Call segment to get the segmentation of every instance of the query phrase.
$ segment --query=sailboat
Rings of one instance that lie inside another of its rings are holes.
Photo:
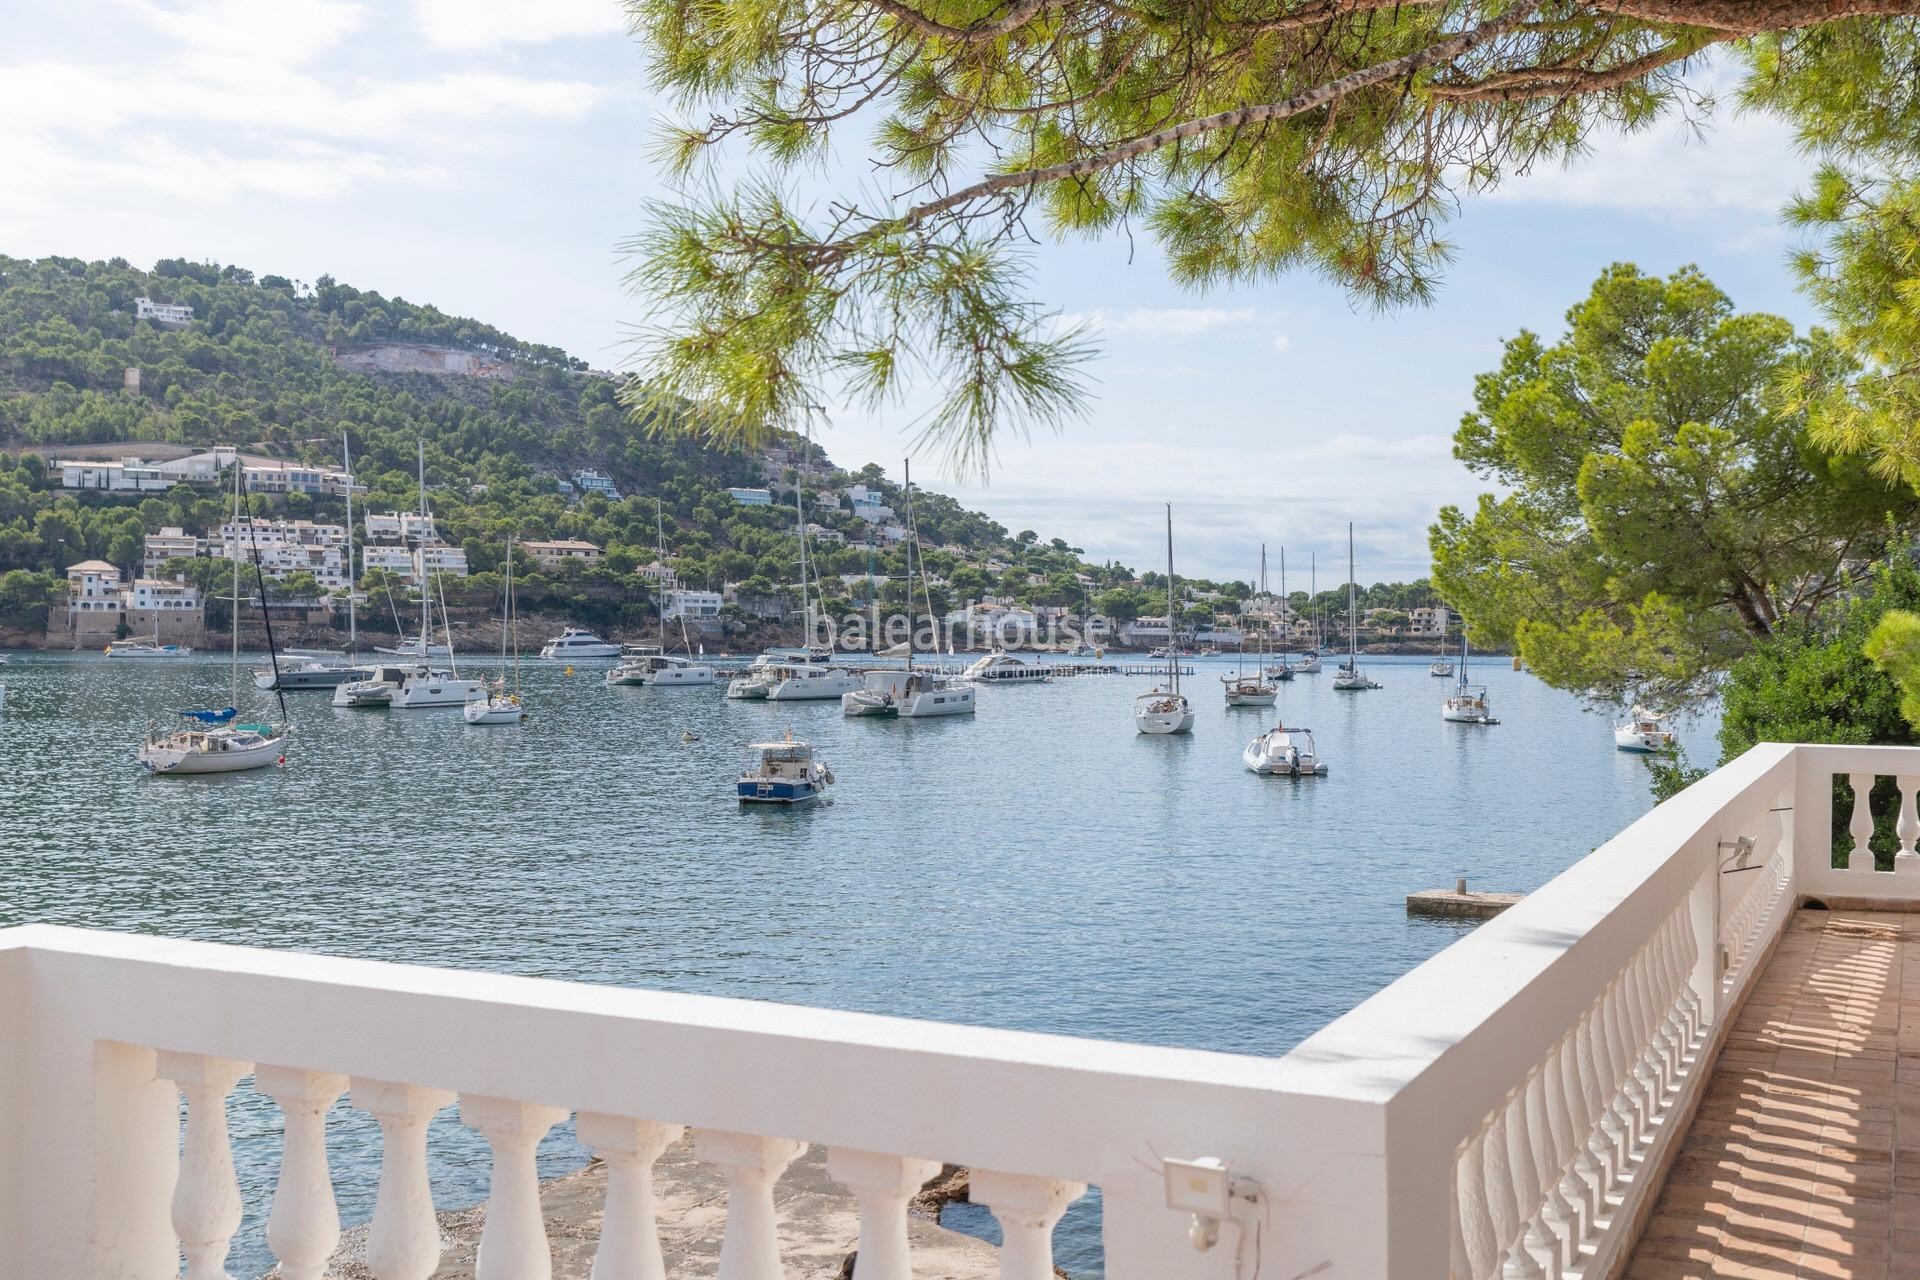
[[[1245,640],[1243,631],[1235,674],[1221,676],[1226,705],[1230,707],[1271,706],[1277,699],[1277,685],[1263,678],[1263,674],[1275,678],[1275,668],[1263,666],[1265,658],[1264,644],[1256,651],[1256,662],[1253,675],[1249,676],[1245,669]],[[1260,595],[1265,596],[1265,550],[1263,545]],[[1280,669],[1284,671],[1284,660]]]
[[[1453,722],[1487,725],[1499,724],[1498,720],[1491,716],[1486,686],[1470,684],[1468,680],[1468,642],[1463,628],[1458,678],[1451,694],[1443,700],[1442,711],[1443,719]]]
[[[729,699],[768,699],[776,685],[790,681],[798,670],[812,667],[827,668],[833,655],[832,647],[806,644],[801,646],[770,649],[758,657],[745,673],[729,681],[725,694]],[[803,629],[810,627],[808,584],[809,574],[801,476],[796,475],[795,485],[796,539],[799,551],[800,586]],[[825,697],[839,696],[857,686],[848,672],[822,670],[822,677],[830,683],[840,683],[840,687],[818,696]],[[803,455],[803,464],[810,458],[810,430],[807,454]],[[799,697],[797,690],[786,695],[789,699]]]
[[[1436,659],[1429,667],[1429,674],[1437,679],[1454,676],[1454,667],[1445,652],[1449,615],[1444,605],[1437,608],[1440,624]],[[1463,647],[1462,664],[1463,670],[1465,663],[1465,642],[1463,629]],[[1464,669],[1462,675],[1464,679]]]
[[[190,725],[169,732],[151,731],[137,753],[139,763],[153,775],[209,774],[246,771],[284,762],[283,748],[292,728],[287,719],[284,695],[279,696],[282,727],[253,723],[233,723],[238,715],[240,567],[237,539],[232,560],[233,588],[230,665],[230,700],[226,707],[217,711],[191,710],[178,712]],[[271,662],[278,666],[256,536],[253,563]],[[242,466],[235,460],[235,524],[239,519]]]
[[[1639,753],[1658,753],[1673,746],[1676,739],[1666,716],[1637,704],[1631,708],[1629,722],[1614,727],[1615,744],[1618,750]]]
[[[463,717],[468,724],[487,725],[520,723],[529,716],[519,690],[519,662],[512,579],[513,538],[507,539],[503,601],[500,674],[486,687],[486,696],[466,702],[463,707]],[[512,639],[512,690],[507,689],[508,653],[510,635]]]
[[[604,677],[609,685],[680,686],[711,686],[716,682],[713,666],[694,662],[692,644],[683,612],[679,620],[686,657],[666,654],[665,612],[667,603],[664,574],[656,582],[658,645],[630,645],[622,649],[620,662]],[[663,506],[656,500],[657,560],[663,567],[668,563],[664,539]]]
[[[344,548],[349,620],[348,648],[343,656],[311,655],[301,662],[280,667],[276,670],[255,670],[254,685],[263,690],[298,690],[333,689],[344,683],[367,680],[375,675],[375,668],[358,663],[356,591],[358,586],[353,546],[353,487],[349,438],[342,431],[343,465],[346,471],[346,539]]]
[[[1137,731],[1144,734],[1167,735],[1189,733],[1194,723],[1194,713],[1188,700],[1180,691],[1180,668],[1177,644],[1169,644],[1168,688],[1164,691],[1157,689],[1137,696],[1134,701],[1134,715]],[[1166,508],[1167,532],[1167,599],[1170,636],[1176,619],[1171,516],[1171,507],[1169,503]]]
[[[1347,661],[1337,670],[1332,684],[1336,690],[1353,691],[1376,689],[1382,686],[1360,672],[1357,661],[1357,598],[1354,576],[1353,527],[1350,522],[1349,529],[1349,655]]]
[[[1290,664],[1291,670],[1298,675],[1319,674],[1322,669],[1320,654],[1321,640],[1319,622],[1318,605],[1313,603],[1317,596],[1317,554],[1310,551],[1310,584],[1309,603],[1313,610],[1313,646],[1303,654],[1301,659]]]
[[[915,669],[912,617],[912,591],[918,542],[909,462],[903,462],[908,530],[906,557],[909,637],[906,642],[905,669],[898,671],[876,671],[867,673],[862,688],[843,693],[841,700],[843,713],[852,716],[892,715],[902,719],[975,714],[975,688],[970,682]],[[925,565],[920,566],[923,588],[927,591],[928,615],[932,618],[930,587],[925,586]]]

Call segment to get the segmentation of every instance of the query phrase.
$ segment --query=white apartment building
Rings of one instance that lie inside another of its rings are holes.
[[[1408,634],[1416,637],[1437,638],[1446,635],[1450,624],[1451,613],[1446,606],[1417,607],[1411,611]]]
[[[163,492],[179,484],[217,484],[224,469],[233,465],[236,455],[230,447],[217,449],[163,462],[126,458],[117,460],[59,459],[50,463],[50,473],[57,468],[63,489],[112,492]]]
[[[135,320],[142,319],[165,325],[188,325],[193,320],[193,309],[190,305],[157,303],[145,296],[135,300]]]
[[[662,617],[671,620],[682,618],[697,619],[717,618],[724,602],[721,592],[689,589],[675,589],[667,592]]]
[[[255,517],[222,523],[216,539],[209,538],[209,552],[217,558],[235,559],[243,565],[251,565],[257,550],[262,574],[277,581],[301,571],[311,573],[325,591],[343,590],[349,585],[347,534],[345,526],[300,520],[288,521]]]
[[[397,575],[410,585],[419,585],[422,574],[422,560],[426,574],[463,578],[470,574],[465,550],[442,543],[433,543],[421,548],[391,545],[366,545],[360,551],[364,570],[385,569]]]
[[[437,533],[433,515],[410,512],[366,513],[364,525],[367,541],[377,543],[403,543],[410,544],[437,541]]]
[[[124,608],[124,580],[120,570],[111,564],[100,560],[87,560],[67,568],[68,586],[68,608],[70,627],[76,617],[112,615],[113,621],[106,623],[110,629]],[[91,630],[97,627],[83,626],[79,629]]]
[[[549,541],[528,541],[518,544],[527,554],[544,567],[553,568],[572,561],[589,566],[599,561],[603,551],[598,545],[580,540],[562,539]]]
[[[129,624],[139,630],[139,615],[157,612],[172,614],[196,610],[201,606],[198,591],[192,584],[173,580],[142,577],[134,581],[126,596],[126,605],[130,615]]]
[[[572,475],[572,482],[581,495],[595,494],[605,497],[611,501],[619,501],[622,497],[611,476],[592,470],[579,470]]]
[[[806,534],[812,541],[825,545],[845,545],[846,541],[845,535],[841,532],[813,522],[808,522],[805,527]]]
[[[773,503],[771,490],[763,488],[731,487],[727,490],[731,498],[739,505],[758,506],[767,506]]]
[[[205,544],[199,537],[187,534],[180,527],[165,527],[157,532],[145,535],[142,568],[146,577],[153,577],[161,565],[170,559],[198,557],[205,552]]]
[[[885,503],[882,494],[864,484],[855,484],[842,491],[855,516],[869,523],[883,524],[894,519],[895,511]]]
[[[344,496],[353,482],[349,473],[335,469],[290,462],[277,462],[268,464],[248,464],[243,467],[243,487],[248,493],[284,494],[297,492],[312,495]]]

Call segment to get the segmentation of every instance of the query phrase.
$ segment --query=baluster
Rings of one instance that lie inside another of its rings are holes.
[[[590,1280],[664,1280],[665,1272],[657,1230],[652,1170],[659,1156],[684,1133],[683,1126],[584,1112],[576,1116],[576,1135],[602,1159],[607,1171],[605,1210]]]
[[[241,1078],[251,1069],[248,1063],[204,1055],[163,1051],[156,1055],[156,1076],[172,1082],[187,1100],[187,1115],[178,1177],[172,1202],[172,1223],[186,1260],[186,1280],[232,1280],[224,1268],[232,1237],[241,1222],[243,1205],[233,1162],[226,1115],[226,1098]]]
[[[1455,1191],[1454,1238],[1452,1244],[1453,1280],[1489,1280],[1497,1274],[1500,1254],[1495,1225],[1489,1212],[1485,1170],[1485,1148],[1487,1132],[1483,1127],[1465,1144],[1455,1162]]]
[[[267,1225],[267,1240],[278,1262],[278,1280],[321,1280],[341,1234],[327,1158],[325,1116],[347,1087],[347,1077],[280,1066],[259,1066],[254,1079],[257,1090],[273,1100],[282,1113],[284,1138],[281,1168]]]
[[[1585,1169],[1594,1188],[1592,1212],[1596,1217],[1604,1203],[1606,1193],[1618,1175],[1617,1153],[1621,1146],[1617,1119],[1610,1107],[1611,1079],[1605,1045],[1604,992],[1589,1008],[1580,1029],[1581,1051],[1576,1064],[1580,1074],[1580,1091],[1586,1115],[1587,1149]]]
[[[485,1136],[492,1153],[488,1204],[476,1257],[475,1280],[551,1280],[552,1262],[541,1210],[536,1162],[536,1147],[552,1127],[568,1118],[565,1109],[501,1098],[463,1095],[460,1100],[460,1120]]]
[[[1683,1014],[1683,1024],[1688,1050],[1692,1052],[1705,1031],[1705,1012],[1700,995],[1693,986],[1693,974],[1699,958],[1699,941],[1690,904],[1684,901],[1676,914],[1678,959],[1677,978]]]
[[[1626,1038],[1631,1097],[1638,1114],[1637,1134],[1643,1141],[1650,1133],[1652,1120],[1657,1113],[1660,1094],[1660,1083],[1649,1065],[1650,1039],[1644,1013],[1644,992],[1641,984],[1643,951],[1630,957],[1623,972],[1623,1022]]]
[[[1869,805],[1870,795],[1876,776],[1869,773],[1852,773],[1847,776],[1855,798],[1848,829],[1854,841],[1848,857],[1848,871],[1869,873],[1876,870],[1874,856],[1867,845],[1873,833],[1874,824]]]
[[[1514,1230],[1505,1234],[1510,1243],[1504,1274],[1516,1280],[1530,1280],[1548,1275],[1540,1260],[1544,1238],[1537,1219],[1537,1209],[1541,1202],[1539,1179],[1527,1100],[1537,1076],[1537,1071],[1510,1098],[1506,1108],[1506,1155],[1507,1193],[1511,1200]]]
[[[1552,1150],[1552,1136],[1546,1112],[1546,1075],[1550,1058],[1532,1072],[1514,1103],[1519,1120],[1509,1140],[1515,1145],[1519,1213],[1525,1222],[1525,1244],[1530,1257],[1545,1260],[1545,1273],[1557,1280],[1561,1265],[1561,1240],[1548,1220],[1554,1211],[1553,1198],[1558,1171]]]
[[[366,1249],[367,1265],[377,1280],[426,1280],[440,1267],[441,1241],[426,1168],[427,1127],[436,1112],[455,1101],[452,1092],[355,1077],[350,1084],[350,1102],[378,1119],[382,1133],[381,1171]]]
[[[1584,1215],[1580,1207],[1584,1194],[1571,1165],[1579,1145],[1577,1130],[1565,1084],[1565,1059],[1573,1051],[1571,1030],[1547,1055],[1542,1071],[1544,1123],[1536,1126],[1536,1134],[1546,1135],[1546,1159],[1542,1166],[1551,1221],[1560,1245],[1558,1261],[1561,1268],[1571,1266],[1584,1230]]]
[[[1054,1280],[1050,1233],[1068,1206],[1086,1191],[1085,1184],[1036,1176],[1004,1173],[975,1169],[971,1173],[970,1196],[972,1202],[987,1205],[999,1223],[1003,1233],[1000,1280]]]
[[[942,1170],[941,1162],[844,1148],[831,1148],[828,1155],[828,1175],[854,1193],[860,1204],[859,1239],[852,1280],[912,1280],[906,1215],[909,1198]]]
[[[781,1280],[782,1270],[777,1235],[777,1220],[772,1187],[786,1168],[808,1148],[805,1142],[723,1131],[698,1130],[695,1136],[695,1156],[722,1169],[727,1183],[727,1214],[718,1269],[718,1280]]]
[[[1897,831],[1899,846],[1895,856],[1893,870],[1897,873],[1920,873],[1920,822],[1920,814],[1916,814],[1916,792],[1920,792],[1920,776],[1896,778],[1901,800]]]
[[[1605,1169],[1593,1147],[1597,1116],[1581,1064],[1590,1014],[1583,1014],[1571,1032],[1561,1059],[1562,1095],[1570,1121],[1571,1147],[1567,1155],[1568,1164],[1563,1184],[1570,1199],[1577,1209],[1579,1232],[1574,1241],[1575,1247],[1591,1233],[1605,1183]]]
[[[1632,1092],[1633,1082],[1631,1071],[1633,1060],[1625,1021],[1626,979],[1624,973],[1615,975],[1603,1000],[1605,1027],[1604,1041],[1609,1068],[1607,1104],[1616,1118],[1618,1146],[1614,1165],[1616,1179],[1624,1175],[1640,1140],[1639,1117]]]
[[[1673,990],[1673,952],[1671,926],[1673,918],[1671,913],[1658,927],[1648,945],[1647,981],[1651,998],[1650,1006],[1653,1020],[1653,1036],[1658,1046],[1658,1064],[1667,1092],[1678,1088],[1684,1047],[1676,1016],[1676,1000]]]

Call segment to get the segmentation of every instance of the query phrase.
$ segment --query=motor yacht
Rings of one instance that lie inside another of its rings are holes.
[[[811,744],[793,739],[790,731],[782,741],[750,744],[746,764],[737,781],[737,797],[740,804],[800,804],[815,801],[834,780],[831,770],[814,759]]]
[[[605,640],[589,630],[569,626],[564,629],[560,636],[547,642],[538,653],[542,659],[567,661],[611,659],[621,657],[622,646]]]

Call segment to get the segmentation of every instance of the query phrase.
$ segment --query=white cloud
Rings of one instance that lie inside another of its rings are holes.
[[[415,24],[429,42],[442,48],[466,50],[494,49],[507,44],[541,43],[561,38],[619,33],[626,29],[625,17],[615,0],[542,0],[537,5],[524,0],[417,0]]]
[[[1287,353],[1291,347],[1291,338],[1287,335],[1282,333],[1274,335],[1271,345],[1273,350],[1277,353]]]
[[[1196,308],[1162,307],[1158,308],[1134,308],[1119,312],[1095,311],[1087,313],[1066,313],[1058,318],[1058,327],[1063,329],[1081,327],[1113,335],[1159,338],[1186,338],[1230,326],[1254,322],[1258,313],[1249,308]]]
[[[229,54],[263,64],[292,66],[304,63],[333,47],[364,26],[367,15],[363,6],[343,0],[273,0],[272,4],[251,0],[210,0],[188,5],[150,3],[145,0],[123,0],[123,6],[159,35],[200,52]]]

